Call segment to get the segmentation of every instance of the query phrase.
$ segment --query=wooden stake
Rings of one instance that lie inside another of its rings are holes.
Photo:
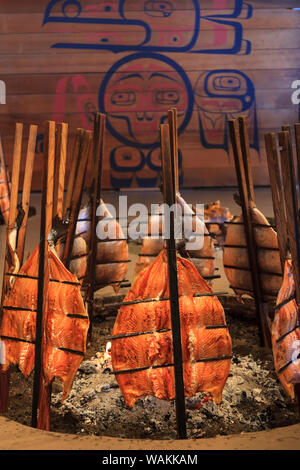
[[[169,285],[170,295],[171,299],[170,303],[171,311],[172,336],[173,344],[174,368],[176,397],[175,396],[176,410],[177,434],[178,439],[186,439],[186,425],[185,404],[182,353],[181,334],[180,315],[178,291],[177,266],[177,260],[176,247],[174,235],[174,212],[170,213],[170,238],[166,240],[167,245],[168,261]],[[165,202],[170,208],[175,202],[175,194],[174,190],[171,159],[169,126],[166,124],[160,125],[161,152],[163,176],[163,185],[165,198]]]
[[[22,146],[22,140],[23,124],[17,122],[16,126],[13,157],[12,177],[11,190],[10,209],[7,229],[6,242],[6,247],[4,267],[4,273],[9,271],[10,265],[9,267],[8,260],[9,248],[8,246],[10,238],[11,232],[15,229],[15,225],[18,212],[17,206],[18,204],[19,179],[20,173],[20,169]],[[3,277],[2,301],[7,289],[7,284],[9,281],[6,276]]]
[[[65,172],[66,164],[67,146],[68,128],[68,124],[64,123],[59,123],[57,126],[58,130],[57,131],[56,143],[55,168],[54,189],[53,194],[53,218],[57,215],[61,220],[63,216],[63,200],[64,192]]]
[[[91,216],[91,220],[90,241],[88,263],[88,283],[89,285],[86,299],[88,303],[88,311],[90,323],[89,330],[89,339],[91,340],[92,335],[93,315],[93,309],[95,285],[95,277],[97,250],[96,227],[97,219],[96,212],[101,200],[101,186],[103,159],[104,145],[105,115],[98,113],[95,116],[94,124],[93,143],[93,170],[92,193]]]
[[[9,214],[9,207],[11,194],[11,186],[8,169],[5,161],[3,149],[2,145],[1,136],[0,137],[0,164],[3,169],[4,167],[4,171],[7,189],[7,197],[9,202],[8,207],[5,211],[5,213],[1,212],[4,220],[6,224],[8,224]]]
[[[79,162],[80,151],[80,147],[84,133],[84,129],[78,128],[76,134],[75,140],[72,157],[70,175],[69,173],[66,195],[64,203],[63,216],[65,220],[70,209],[74,186],[76,176]]]
[[[295,123],[294,128],[295,134],[296,150],[297,164],[298,182],[299,188],[300,186],[300,123]]]
[[[71,255],[73,247],[74,238],[78,216],[80,208],[86,173],[88,160],[90,152],[90,148],[92,140],[92,135],[91,131],[85,131],[81,139],[80,147],[79,152],[79,164],[78,168],[76,184],[74,186],[74,190],[70,206],[70,214],[68,230],[65,243],[63,257],[63,261],[67,269],[69,269],[71,259]]]
[[[247,124],[247,120],[245,116],[238,117],[239,124],[240,138],[242,155],[243,159],[246,183],[248,194],[248,199],[253,202],[255,201],[254,190],[251,161],[250,154],[250,149],[248,131]]]
[[[30,126],[27,151],[25,171],[24,177],[22,197],[22,208],[24,212],[24,216],[18,234],[17,253],[21,267],[23,263],[25,241],[27,225],[29,210],[29,205],[31,188],[32,178],[34,163],[36,142],[37,132],[38,126],[34,125]]]
[[[242,208],[243,219],[247,244],[250,269],[256,309],[258,326],[259,326],[260,342],[262,346],[266,345],[270,345],[270,340],[267,328],[266,320],[264,311],[263,300],[259,277],[259,269],[254,235],[250,210],[250,205],[249,194],[251,194],[251,185],[247,187],[247,181],[246,177],[239,133],[239,125],[237,120],[229,120],[229,127],[235,162],[235,165]]]
[[[10,208],[6,236],[6,244],[4,264],[4,268],[3,273],[9,272],[10,267],[9,260],[9,252],[10,236],[15,227],[16,220],[18,211],[17,208],[19,184],[20,168],[21,159],[22,141],[23,124],[17,122],[16,127],[14,145],[12,174],[11,193]],[[8,407],[10,376],[10,369],[6,372],[2,372],[0,366],[0,413],[6,412]],[[3,305],[3,300],[7,291],[9,281],[8,277],[3,275],[2,292],[1,305]],[[0,325],[2,320],[2,308],[0,314]]]
[[[282,269],[282,273],[284,270],[284,266],[287,253],[287,239],[286,220],[284,200],[283,190],[280,172],[277,149],[276,138],[274,133],[265,134],[265,143],[268,166],[270,181],[276,229],[277,229],[278,243]]]
[[[172,171],[173,181],[175,196],[179,191],[179,182],[178,159],[178,147],[177,114],[177,109],[173,108],[168,111],[168,120],[170,135],[170,145],[172,161]]]
[[[40,233],[39,256],[38,288],[37,301],[36,328],[35,351],[35,362],[33,386],[32,415],[32,427],[49,430],[50,426],[50,404],[51,386],[45,387],[44,382],[43,359],[43,342],[45,322],[45,317],[44,312],[47,312],[47,302],[49,278],[48,253],[48,243],[47,239],[52,225],[53,193],[54,170],[55,154],[55,122],[49,121],[47,124],[46,131],[43,178],[43,185],[41,207],[41,218]]]

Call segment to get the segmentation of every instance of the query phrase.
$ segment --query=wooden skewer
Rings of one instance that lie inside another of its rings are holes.
[[[297,304],[300,303],[300,238],[298,218],[298,209],[295,174],[294,168],[293,157],[290,135],[290,131],[286,130],[278,133],[279,143],[282,147],[280,151],[281,157],[281,166],[285,199],[287,223],[287,229],[289,244],[292,260],[293,271],[295,282],[295,291]],[[300,324],[300,311],[298,311],[298,321]]]
[[[26,161],[25,172],[24,177],[22,197],[22,208],[24,212],[24,216],[18,234],[17,253],[21,267],[23,263],[25,241],[27,225],[29,210],[29,205],[31,188],[32,178],[34,163],[36,142],[37,132],[38,126],[32,124],[30,127],[28,143]]]
[[[295,134],[296,150],[297,164],[298,182],[299,188],[300,186],[300,123],[295,123],[294,128]]]
[[[178,160],[178,151],[177,116],[177,109],[173,108],[168,111],[168,121],[170,133],[170,143],[172,162],[172,167],[173,183],[174,187],[175,195],[179,192],[179,183]]]
[[[11,267],[9,261],[10,240],[10,236],[15,227],[16,220],[18,211],[17,210],[18,191],[19,187],[20,166],[21,160],[22,140],[23,124],[17,122],[16,127],[14,145],[12,175],[10,209],[6,235],[6,244],[4,264],[4,273],[9,272]],[[0,367],[0,413],[6,412],[8,407],[10,373],[10,369],[6,372],[2,372]],[[1,305],[3,305],[3,300],[7,291],[9,280],[8,276],[3,276]],[[0,314],[0,325],[2,320],[2,308]]]
[[[43,185],[41,207],[41,221],[39,253],[38,291],[37,302],[36,325],[35,356],[35,362],[33,386],[32,415],[32,426],[41,429],[50,430],[50,414],[51,384],[47,386],[44,385],[43,357],[44,353],[43,348],[43,341],[45,325],[45,316],[44,314],[47,310],[47,300],[49,280],[48,251],[48,243],[47,239],[52,226],[53,193],[54,173],[55,151],[55,122],[49,121],[47,124],[46,131],[43,178]]]
[[[177,436],[179,440],[186,438],[186,426],[185,403],[183,373],[182,351],[181,338],[180,313],[178,291],[177,266],[177,261],[176,246],[174,234],[174,214],[171,210],[170,219],[170,238],[166,240],[168,257],[168,266],[171,314],[172,335],[174,362],[175,386],[176,394],[175,398],[176,408]],[[172,172],[172,167],[170,145],[170,136],[168,123],[160,126],[161,152],[163,176],[163,185],[164,201],[170,208],[175,202],[174,179]]]
[[[90,323],[89,330],[89,340],[92,336],[93,314],[93,306],[95,286],[96,257],[97,253],[96,226],[97,219],[96,214],[97,209],[100,204],[101,196],[101,190],[102,168],[103,164],[104,142],[105,120],[105,115],[98,113],[95,116],[94,124],[93,143],[93,165],[94,169],[93,172],[92,193],[90,241],[88,263],[88,277],[89,287],[87,293],[88,311]]]
[[[6,177],[7,184],[7,188],[9,199],[10,201],[11,184],[9,176],[9,173],[6,165],[2,143],[1,136],[0,137],[0,163],[3,168],[4,168]],[[7,219],[8,221],[8,217],[7,215]]]
[[[248,251],[248,255],[255,303],[260,336],[261,345],[270,345],[270,338],[268,333],[263,303],[263,297],[259,277],[259,269],[254,235],[251,216],[249,194],[251,195],[251,179],[248,178],[248,186],[247,181],[239,133],[239,125],[237,120],[229,120],[229,127],[235,162],[235,165],[241,201],[243,218]]]
[[[272,198],[274,211],[275,223],[277,231],[278,241],[282,270],[283,272],[287,251],[287,239],[286,220],[284,200],[283,190],[280,172],[275,133],[269,133],[265,135],[265,143],[268,166],[270,181]]]
[[[20,173],[20,169],[22,146],[22,140],[23,124],[17,122],[16,126],[15,139],[14,143],[13,162],[12,175],[11,192],[10,209],[7,229],[6,244],[6,250],[4,268],[4,272],[8,272],[10,267],[8,264],[9,246],[10,236],[15,227],[16,220],[18,212],[17,206],[18,202],[19,180]],[[2,300],[6,292],[8,279],[4,277],[3,281]]]
[[[84,134],[84,130],[78,127],[76,134],[71,163],[71,168],[70,173],[68,179],[68,183],[65,197],[63,214],[64,220],[67,216],[67,213],[70,208],[74,187],[75,179],[77,172],[79,162],[80,150],[81,141]]]
[[[252,168],[250,155],[250,151],[249,138],[248,133],[247,120],[245,116],[238,117],[241,144],[241,148],[244,166],[245,175],[246,183],[248,194],[248,199],[253,202],[255,201],[254,189],[252,172]]]
[[[66,166],[67,144],[68,128],[68,124],[64,123],[60,123],[56,126],[58,127],[56,142],[55,169],[54,187],[53,196],[53,218],[57,215],[61,220],[63,216],[63,197],[64,193],[65,171]]]
[[[92,139],[92,135],[91,131],[85,131],[81,139],[80,147],[79,152],[79,161],[76,184],[74,186],[74,190],[70,207],[70,214],[69,225],[65,243],[63,257],[63,261],[67,269],[69,269],[70,264],[75,232],[82,196],[86,173],[88,160],[89,156]]]

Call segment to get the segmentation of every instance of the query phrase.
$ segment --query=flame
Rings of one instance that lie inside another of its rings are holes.
[[[111,341],[107,342],[106,347],[105,354],[109,356],[111,356],[111,342],[109,342]]]

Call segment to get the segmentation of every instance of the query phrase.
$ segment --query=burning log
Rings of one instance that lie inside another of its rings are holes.
[[[124,396],[127,407],[132,407],[139,398],[146,395],[153,395],[162,399],[171,400],[175,398],[175,391],[170,310],[169,302],[159,299],[169,296],[168,275],[168,264],[164,250],[151,265],[140,273],[123,302],[138,301],[134,304],[124,306],[120,308],[112,333],[112,361],[114,373]],[[178,282],[182,339],[184,381],[185,395],[192,396],[201,391],[211,395],[216,403],[220,403],[222,399],[222,391],[229,373],[231,353],[231,339],[226,325],[224,310],[216,297],[211,295],[211,288],[201,277],[192,262],[177,256]],[[203,293],[203,297],[192,297],[196,293]],[[146,303],[145,299],[156,299]]]

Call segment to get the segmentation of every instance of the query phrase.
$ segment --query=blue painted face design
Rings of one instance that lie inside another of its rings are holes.
[[[99,109],[107,115],[107,126],[112,135],[122,143],[139,148],[152,148],[159,145],[159,125],[166,120],[168,111],[171,107],[176,106],[178,113],[179,134],[183,131],[188,124],[192,113],[193,99],[191,85],[187,76],[180,66],[165,56],[150,54],[136,54],[126,57],[115,63],[107,73],[101,85],[99,92]]]
[[[222,148],[229,151],[227,125],[228,119],[236,117],[242,113],[248,116],[252,129],[252,133],[250,143],[252,147],[258,149],[258,134],[255,103],[255,92],[253,84],[247,75],[237,70],[216,70],[209,72],[205,72],[200,75],[194,87],[194,98],[198,111],[201,144],[206,148]]]

